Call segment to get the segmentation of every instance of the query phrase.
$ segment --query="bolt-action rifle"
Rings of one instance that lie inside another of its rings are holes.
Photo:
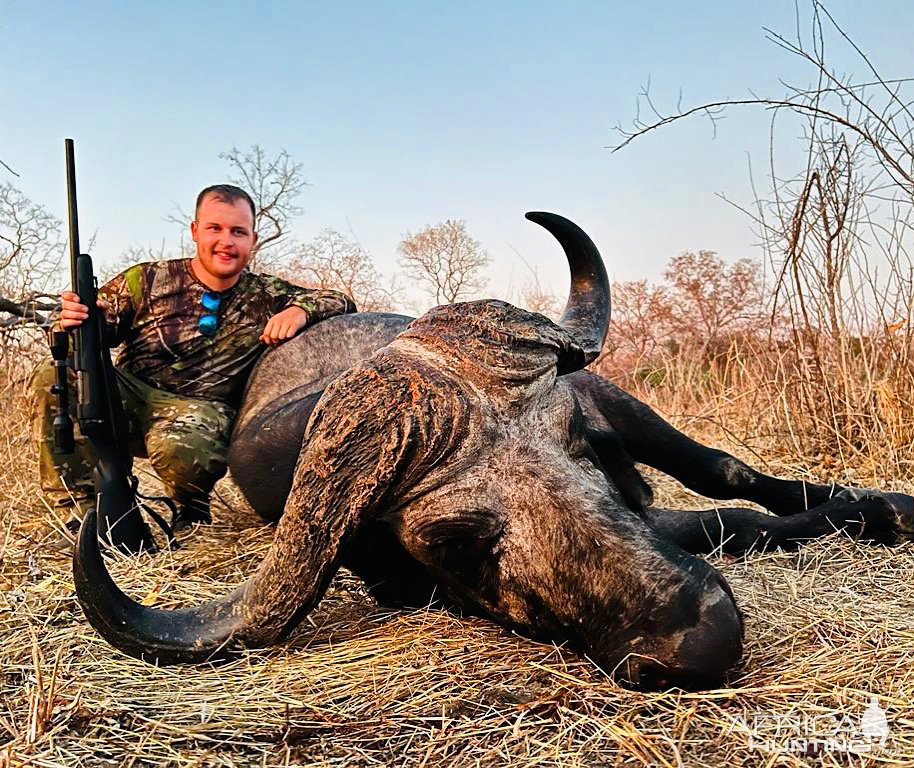
[[[65,144],[72,290],[88,308],[88,317],[73,333],[72,367],[76,371],[78,398],[76,415],[82,434],[88,438],[98,460],[93,474],[99,532],[107,543],[125,552],[155,551],[157,547],[137,502],[136,483],[132,475],[132,459],[127,442],[127,423],[109,350],[108,338],[109,332],[104,313],[97,305],[97,284],[90,255],[80,253],[73,139],[65,139]],[[58,451],[73,452],[73,430],[68,399],[66,364],[68,333],[53,333],[51,346],[57,374],[53,391],[58,399],[58,413],[53,424]]]

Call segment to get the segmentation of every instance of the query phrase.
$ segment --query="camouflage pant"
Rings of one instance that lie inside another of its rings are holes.
[[[117,369],[118,383],[128,422],[130,450],[133,456],[148,458],[164,485],[167,493],[180,504],[207,497],[216,481],[226,473],[227,451],[235,410],[222,403],[178,396],[150,386],[129,373]],[[95,496],[92,475],[96,460],[91,445],[76,426],[74,430],[76,447],[73,454],[61,454],[54,449],[53,422],[56,411],[56,398],[49,391],[56,378],[53,363],[47,361],[34,372],[31,380],[33,435],[39,447],[39,469],[42,489],[53,502],[65,505],[71,497],[77,501]],[[71,408],[75,411],[76,396],[75,375],[70,371]]]

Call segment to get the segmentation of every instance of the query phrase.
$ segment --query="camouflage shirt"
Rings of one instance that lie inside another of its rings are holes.
[[[195,277],[189,258],[139,264],[124,271],[99,289],[99,296],[111,303],[106,317],[113,330],[112,346],[124,345],[117,358],[116,365],[153,386],[179,395],[223,402],[238,407],[249,372],[266,346],[258,340],[269,318],[289,306],[298,306],[307,312],[309,325],[331,316],[355,311],[355,305],[345,294],[331,290],[300,288],[276,277],[243,271],[233,288],[219,292],[210,290]],[[200,317],[215,314],[215,332],[208,334],[201,331]],[[208,293],[209,309],[203,306],[203,293]],[[215,297],[219,308],[212,309]]]

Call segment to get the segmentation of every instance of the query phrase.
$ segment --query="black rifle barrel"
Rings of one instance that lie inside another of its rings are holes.
[[[88,309],[89,317],[74,331],[73,367],[76,372],[78,393],[77,415],[83,432],[87,435],[95,424],[106,426],[106,393],[103,373],[104,365],[100,362],[103,351],[104,322],[96,305],[97,300],[96,287],[91,257],[80,252],[77,203],[74,140],[65,138],[65,149],[72,290],[78,295],[80,300]]]
[[[78,223],[76,180],[74,143],[73,139],[66,138],[65,143],[66,171],[68,210],[70,256],[71,270],[72,290],[77,293],[77,260],[80,254]]]

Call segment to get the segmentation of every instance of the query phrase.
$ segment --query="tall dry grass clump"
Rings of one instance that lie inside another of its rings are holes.
[[[682,343],[670,335],[649,354],[633,359],[618,345],[611,345],[595,368],[664,414],[689,433],[725,435],[729,442],[742,445],[752,454],[778,455],[854,479],[845,470],[865,471],[871,482],[912,475],[914,464],[914,370],[911,357],[912,343],[909,323],[870,322],[865,334],[842,328],[838,332],[793,325],[789,316],[772,319],[767,327],[727,335],[712,346]],[[620,333],[618,322],[611,331],[615,338]]]
[[[0,541],[9,546],[12,529],[21,525],[31,533],[40,529],[49,518],[38,489],[36,451],[31,428],[31,415],[30,376],[38,360],[48,354],[42,332],[21,329],[15,333],[0,339],[0,466]],[[10,557],[9,553],[0,546],[0,559]],[[48,530],[46,526],[40,535],[47,535]]]
[[[911,477],[914,460],[914,384],[911,364],[902,340],[880,336],[862,341],[858,338],[816,338],[814,347],[750,336],[734,337],[722,352],[712,358],[687,350],[662,350],[641,362],[633,372],[619,373],[611,356],[599,362],[597,368],[691,434],[743,447],[747,457],[775,456],[822,471],[834,480],[853,481],[856,473],[868,482],[883,485],[898,477]]]

